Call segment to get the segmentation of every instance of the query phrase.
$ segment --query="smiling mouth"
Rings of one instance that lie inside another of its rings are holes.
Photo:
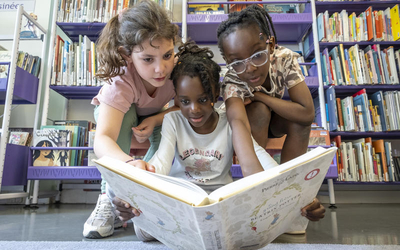
[[[249,81],[253,83],[256,82],[258,82],[260,80],[260,76],[252,78],[249,79]]]
[[[198,123],[202,121],[203,117],[202,115],[201,117],[195,118],[194,117],[190,118],[191,121],[195,123]]]

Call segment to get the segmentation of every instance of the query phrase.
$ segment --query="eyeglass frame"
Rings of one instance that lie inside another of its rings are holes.
[[[259,67],[264,65],[269,61],[268,54],[269,51],[268,46],[265,50],[259,51],[255,53],[249,57],[245,59],[241,60],[235,61],[227,65],[227,68],[232,71],[236,74],[241,74],[245,72],[247,68],[247,62],[250,62],[251,65],[255,67]],[[256,65],[252,62],[252,58],[257,54],[259,54],[260,53],[266,53],[267,55],[267,59],[264,63],[260,65]],[[244,63],[245,67],[243,71],[239,73],[234,70],[232,66],[233,64],[237,64],[235,63]]]

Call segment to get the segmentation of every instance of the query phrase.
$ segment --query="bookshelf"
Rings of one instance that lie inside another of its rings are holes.
[[[336,12],[340,13],[342,10],[346,10],[349,16],[354,12],[358,17],[371,6],[373,11],[384,11],[388,8],[392,8],[396,5],[400,5],[400,1],[372,1],[353,1],[337,2],[333,1],[315,2],[316,14],[323,13],[329,10],[329,17]],[[400,86],[397,82],[393,84],[392,80],[384,82],[382,79],[379,83],[352,85],[334,85],[334,90],[336,97],[341,99],[353,95],[364,88],[368,99],[371,100],[371,95],[379,91],[385,92],[388,91],[400,91]],[[363,51],[369,46],[379,46],[381,51],[392,46],[395,51],[400,49],[400,40],[394,41],[377,41],[373,39],[369,41],[353,41],[355,42],[344,41],[340,42],[336,41],[318,41],[318,50],[316,45],[309,57],[316,56],[325,49],[331,50],[336,47],[341,46],[346,50],[353,46],[357,45],[359,49]],[[382,139],[386,142],[397,142],[400,138],[400,130],[390,131],[381,131],[377,132],[365,130],[367,132],[359,131],[339,131],[335,129],[329,132],[332,139],[340,135],[342,142],[353,142],[358,139],[365,138],[370,138],[374,141]],[[334,184],[363,185],[399,185],[399,180],[380,182],[382,181],[335,181]],[[325,117],[321,124],[327,129],[326,120],[326,109],[321,106],[321,112]],[[385,66],[378,65],[376,71],[381,67],[380,73],[385,77]],[[324,95],[329,86],[321,84],[323,91],[320,91],[320,94]],[[382,63],[379,52],[377,49],[378,62]],[[391,156],[395,158],[394,149],[392,145]],[[373,21],[373,27],[375,27],[375,21]],[[387,150],[385,144],[385,152]],[[396,64],[398,63],[396,58]],[[397,68],[397,74],[399,73]],[[367,113],[372,111],[367,111]]]
[[[45,48],[47,40],[47,31],[26,12],[24,10],[22,4],[17,8],[15,26],[13,37],[3,36],[0,40],[5,41],[12,41],[12,54],[7,79],[0,81],[0,103],[4,105],[4,109],[3,120],[1,130],[0,157],[0,192],[2,186],[7,186],[22,185],[26,187],[24,192],[14,193],[0,193],[0,199],[21,198],[26,198],[25,204],[29,205],[30,199],[30,190],[31,182],[26,179],[26,169],[29,150],[29,146],[24,146],[8,144],[9,130],[12,107],[11,104],[36,104],[35,116],[33,128],[36,129],[39,119],[41,97],[42,81],[38,79],[41,78],[43,70],[40,71],[39,78],[17,67],[17,63],[19,46],[21,42],[28,42],[32,40],[38,40],[42,41],[41,60],[40,68],[44,69]],[[38,30],[39,38],[27,39],[20,39],[20,33],[23,27],[23,18],[30,21]]]

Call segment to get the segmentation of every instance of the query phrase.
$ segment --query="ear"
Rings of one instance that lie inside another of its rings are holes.
[[[273,36],[272,35],[269,39],[269,50],[271,51],[271,55],[274,51],[275,47],[276,44],[275,41],[275,37]]]
[[[128,51],[126,51],[126,50],[123,46],[119,46],[118,48],[118,52],[123,58],[126,62],[132,63],[132,59],[131,56],[130,56]]]

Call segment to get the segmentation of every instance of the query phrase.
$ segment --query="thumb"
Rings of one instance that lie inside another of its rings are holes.
[[[148,164],[147,167],[147,171],[155,173],[155,167],[152,165]]]
[[[133,127],[133,129],[141,131],[142,130],[146,127],[146,126],[141,123],[142,124],[137,125],[139,126]]]

